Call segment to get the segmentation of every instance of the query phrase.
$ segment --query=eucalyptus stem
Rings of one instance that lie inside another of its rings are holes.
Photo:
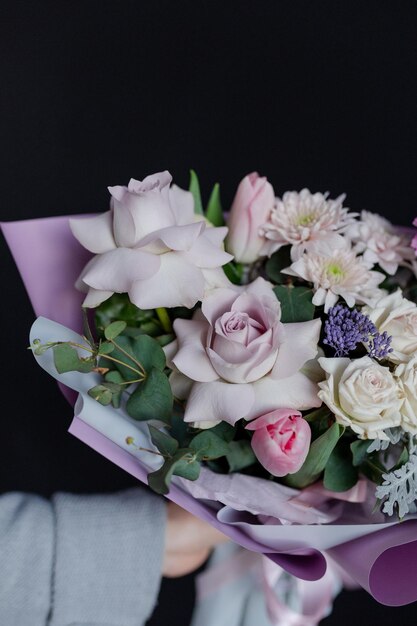
[[[119,364],[131,370],[136,374],[142,373],[135,368],[127,364],[122,361],[111,356],[107,354],[103,354],[97,353],[97,356],[101,356],[109,360]],[[67,343],[74,347],[82,349],[93,354],[96,352],[93,349],[85,345],[80,344],[71,341]],[[143,373],[146,374],[146,373],[143,369]],[[64,342],[57,342],[60,343],[66,343]]]
[[[159,320],[162,326],[166,333],[171,333],[172,331],[172,324],[166,308],[164,307],[160,307],[155,309]]]
[[[138,366],[142,373],[145,378],[146,376],[146,372],[142,364],[138,361],[129,353],[122,348],[112,339],[109,341],[122,353],[126,356],[134,363]],[[106,358],[110,358],[107,356],[106,354]]]

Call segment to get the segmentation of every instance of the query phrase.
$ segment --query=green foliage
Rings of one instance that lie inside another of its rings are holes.
[[[328,429],[322,435],[312,442],[308,455],[303,465],[299,471],[286,477],[285,482],[288,486],[296,488],[303,488],[314,482],[318,479],[325,468],[330,456],[338,441],[345,430],[336,423],[335,423]]]
[[[80,357],[76,349],[67,343],[60,343],[53,346],[54,363],[57,370],[60,374],[72,371],[77,371],[83,373],[91,372],[95,366],[96,359],[93,357],[88,357],[86,358]]]
[[[189,191],[192,193],[194,201],[194,212],[197,214],[203,215],[203,208],[201,196],[199,180],[197,175],[195,171],[191,169],[190,174]]]
[[[352,455],[352,462],[353,466],[357,467],[361,465],[362,463],[366,461],[367,457],[367,450],[370,444],[370,440],[360,440],[358,439],[350,444],[350,447]]]
[[[324,472],[323,483],[326,488],[332,491],[339,492],[346,491],[351,488],[357,483],[358,477],[358,470],[353,464],[352,453],[348,441],[341,439],[335,447],[329,457]]]
[[[206,217],[214,226],[219,227],[224,225],[224,220],[222,207],[220,197],[220,187],[218,183],[216,183],[213,188],[207,205],[206,212]]]
[[[196,435],[190,442],[189,447],[195,452],[197,460],[212,460],[226,455],[230,446],[228,444],[224,439],[212,432],[212,429],[207,429]]]
[[[244,266],[242,264],[231,261],[223,266],[224,272],[229,280],[234,284],[240,285],[242,281],[243,270]]]
[[[221,422],[214,427],[209,430],[222,439],[227,442],[231,442],[233,440],[236,433],[236,427],[231,425],[226,422]]]
[[[281,304],[282,314],[281,320],[283,323],[302,322],[312,320],[314,316],[315,308],[312,302],[313,293],[312,290],[304,287],[298,287],[280,285],[273,288],[274,292]]]
[[[190,450],[185,448],[177,450],[172,457],[168,458],[160,468],[148,475],[148,485],[156,492],[165,495],[169,492],[170,483],[173,475],[178,475],[189,480],[196,480],[200,472],[200,464]]]
[[[177,440],[160,430],[149,424],[148,426],[150,433],[151,439],[153,443],[158,449],[162,455],[170,457],[174,455],[179,447]]]
[[[114,339],[124,331],[127,325],[126,321],[114,321],[104,328],[104,335],[106,339],[110,341]]]
[[[128,335],[136,330],[136,334],[140,333],[149,335],[155,337],[160,335],[163,330],[154,310],[141,310],[129,301],[128,294],[113,294],[110,298],[99,305],[95,312],[95,324],[99,332],[116,320],[125,322],[127,326],[123,334]]]
[[[104,378],[106,382],[117,384],[117,389],[112,392],[112,404],[114,408],[119,408],[121,403],[121,399],[123,391],[122,383],[125,381],[119,371],[115,370],[111,370],[105,374]]]
[[[256,457],[253,451],[249,440],[238,440],[229,442],[228,451],[226,457],[229,466],[230,472],[237,472],[256,463]]]
[[[162,420],[169,423],[172,411],[173,401],[172,393],[169,381],[166,375],[162,372],[154,367],[152,367],[143,382],[139,383],[136,389],[130,396],[126,404],[126,409],[128,413],[132,418],[140,421],[154,419]]]
[[[288,274],[281,274],[282,270],[290,266],[291,264],[290,250],[290,246],[283,246],[268,259],[265,266],[265,270],[268,278],[275,283],[280,284],[287,282],[290,278]]]
[[[104,385],[98,385],[88,390],[88,393],[92,398],[98,402],[103,405],[109,405],[112,401],[112,391]]]

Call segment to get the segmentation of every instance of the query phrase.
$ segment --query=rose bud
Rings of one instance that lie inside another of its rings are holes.
[[[236,261],[242,263],[253,263],[262,255],[261,251],[265,244],[265,238],[259,235],[259,229],[267,220],[274,206],[275,200],[274,191],[272,186],[265,177],[260,177],[258,173],[254,172],[245,177],[239,184],[231,209],[228,222],[229,232],[226,244],[227,250],[234,255]]]
[[[266,470],[275,476],[280,477],[297,472],[303,464],[309,451],[311,436],[310,427],[299,412],[292,409],[282,408],[261,416],[247,424],[246,429],[254,431],[251,443],[252,448],[257,458]]]

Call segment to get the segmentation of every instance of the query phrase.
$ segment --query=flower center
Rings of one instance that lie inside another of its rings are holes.
[[[313,212],[309,213],[308,213],[298,216],[298,217],[295,222],[297,226],[307,227],[311,225],[316,219],[316,214]]]
[[[333,282],[339,282],[344,278],[345,274],[345,273],[342,267],[336,263],[332,262],[327,265],[326,270],[327,275],[329,279]]]

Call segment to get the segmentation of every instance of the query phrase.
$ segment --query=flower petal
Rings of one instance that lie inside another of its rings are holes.
[[[69,220],[70,227],[73,234],[83,247],[95,254],[100,254],[108,251],[116,247],[115,241],[113,236],[112,221],[112,212],[108,211],[97,216],[90,218],[73,218]]]
[[[186,251],[190,250],[205,227],[204,222],[195,222],[190,224],[178,226],[170,226],[153,232],[142,239],[136,244],[135,248],[144,248],[150,244],[162,244],[163,252],[167,249],[178,251]]]
[[[133,283],[129,290],[129,296],[132,303],[143,309],[150,309],[160,307],[171,307],[184,306],[191,309],[203,297],[205,284],[204,277],[200,269],[190,264],[182,252],[170,252],[154,258],[160,259],[160,267],[156,274],[149,278]]]
[[[174,330],[176,334],[179,348],[175,355],[172,357],[172,361],[178,370],[193,380],[201,382],[211,382],[219,378],[216,372],[212,366],[205,350],[209,325],[206,321],[190,320],[185,320],[177,318],[174,323]]]
[[[318,396],[318,386],[303,374],[300,372],[288,378],[276,380],[270,376],[266,376],[260,380],[252,384],[255,392],[255,401],[244,419],[252,419],[261,415],[279,408],[291,407],[297,410],[305,410],[320,406],[322,403]]]
[[[271,374],[272,378],[287,378],[298,372],[305,363],[316,356],[318,349],[318,343],[321,326],[321,322],[318,318],[307,322],[289,323],[284,324],[285,335],[285,339],[279,348],[277,359]]]
[[[176,223],[179,225],[188,224],[193,222],[195,217],[194,210],[194,201],[192,193],[181,188],[176,185],[172,185],[169,191],[169,200],[176,219]]]
[[[245,428],[248,430],[254,431],[267,426],[271,424],[275,424],[279,419],[284,418],[295,415],[301,417],[302,417],[301,413],[297,411],[290,408],[281,408],[263,415],[249,423]]]
[[[206,234],[215,228],[207,228],[195,241],[187,254],[192,262],[199,267],[210,268],[215,268],[224,265],[233,260],[233,256],[230,254],[224,251],[222,247],[213,244],[211,237]],[[204,224],[203,222],[199,222],[199,224]]]
[[[158,271],[160,264],[160,257],[138,250],[123,248],[117,248],[94,258],[89,265],[88,271],[83,275],[82,279],[87,285],[96,289],[116,292],[121,293],[128,292],[133,282],[143,279],[151,277]]]
[[[88,291],[87,295],[83,302],[83,307],[90,308],[94,308],[112,296],[114,292],[113,291],[97,290],[91,287]]]
[[[244,384],[231,384],[219,381],[208,383],[195,383],[192,388],[187,404],[183,421],[190,422],[213,421],[221,420],[233,425],[240,419],[246,416],[252,405],[254,400],[254,391],[252,385]]]
[[[206,295],[202,304],[202,311],[207,320],[208,320],[213,327],[217,319],[224,313],[231,310],[232,305],[238,294],[240,289],[233,286],[229,288],[220,288]]]

